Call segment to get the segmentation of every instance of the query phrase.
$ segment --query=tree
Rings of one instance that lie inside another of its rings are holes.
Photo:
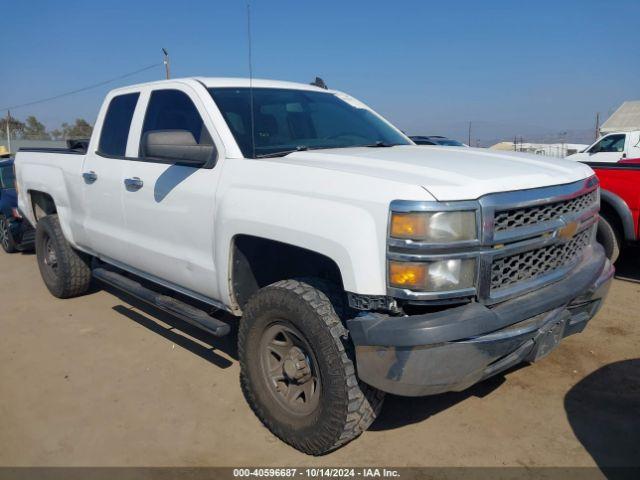
[[[22,122],[10,116],[10,122],[5,115],[5,117],[0,118],[0,138],[6,138],[7,128],[7,123],[9,123],[9,128],[10,134],[12,139],[18,138],[21,136],[25,128],[25,124]]]
[[[50,134],[53,140],[64,140],[64,132],[61,130],[56,128],[50,132]]]
[[[61,127],[62,129],[62,136],[66,139],[77,139],[90,138],[93,128],[87,121],[79,117],[72,126],[64,122]]]
[[[30,116],[26,118],[25,125],[23,132],[23,138],[33,140],[50,140],[51,138],[50,134],[46,132],[46,128],[42,123],[37,120],[35,116]]]

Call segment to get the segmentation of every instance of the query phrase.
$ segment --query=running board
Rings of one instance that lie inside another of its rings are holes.
[[[188,304],[170,296],[161,294],[153,290],[142,285],[138,282],[119,273],[101,267],[96,268],[92,271],[93,277],[101,281],[127,293],[157,308],[173,315],[190,324],[206,331],[217,337],[221,337],[227,335],[230,331],[230,326],[223,322],[212,317],[205,311]]]

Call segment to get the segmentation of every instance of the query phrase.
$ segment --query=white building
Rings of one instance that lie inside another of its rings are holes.
[[[554,157],[563,158],[569,155],[580,152],[587,148],[589,145],[585,144],[563,143],[527,143],[501,142],[488,148],[495,150],[508,151],[514,151],[534,154]]]
[[[600,128],[600,134],[603,135],[613,132],[623,132],[640,130],[640,100],[635,101],[625,101],[603,124]]]

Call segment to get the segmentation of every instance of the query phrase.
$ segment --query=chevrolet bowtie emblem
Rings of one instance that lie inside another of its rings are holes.
[[[568,223],[557,231],[557,237],[565,240],[569,240],[574,236],[577,231],[578,227],[578,222],[574,221]]]

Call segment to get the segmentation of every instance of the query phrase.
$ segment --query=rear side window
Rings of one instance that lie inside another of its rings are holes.
[[[11,189],[15,188],[15,181],[14,174],[12,166],[5,166],[0,168],[0,189]]]
[[[130,126],[139,95],[139,93],[132,93],[114,97],[111,101],[108,108],[102,128],[99,146],[99,151],[108,155],[123,156],[125,155]]]
[[[191,132],[196,143],[200,145],[212,145],[213,141],[201,117],[192,101],[187,94],[178,90],[157,90],[152,92],[147,109],[143,126],[142,137],[146,133],[154,131],[173,130],[181,130]]]

